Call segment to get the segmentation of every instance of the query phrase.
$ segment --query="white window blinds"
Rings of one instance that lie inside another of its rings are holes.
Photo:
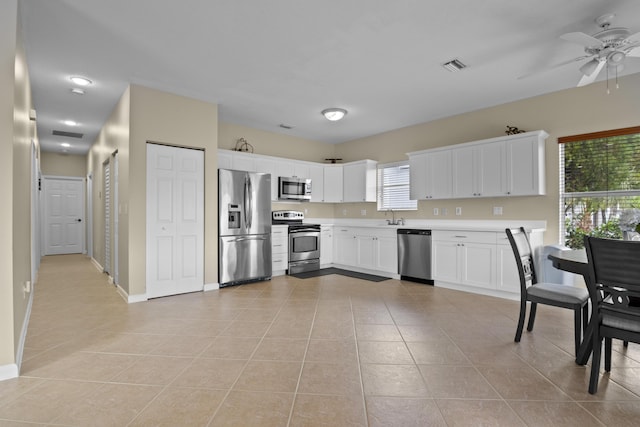
[[[417,210],[417,201],[409,198],[410,189],[409,186],[410,182],[409,163],[406,161],[393,163],[378,165],[377,178],[378,176],[377,194],[378,210]]]

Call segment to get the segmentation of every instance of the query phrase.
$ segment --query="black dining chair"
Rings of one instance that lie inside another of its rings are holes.
[[[514,341],[520,343],[526,314],[527,302],[531,303],[527,330],[532,332],[536,316],[537,304],[542,304],[574,310],[574,325],[575,353],[577,354],[581,341],[582,334],[588,322],[588,308],[589,294],[587,289],[567,285],[551,283],[538,283],[530,242],[523,227],[517,229],[509,229],[505,230],[514,253],[520,280],[521,299],[518,325]]]
[[[629,342],[640,343],[640,308],[637,304],[640,293],[640,242],[597,238],[586,236],[584,240],[589,266],[589,273],[587,284],[593,309],[592,318],[592,336],[593,350],[591,374],[589,384],[589,392],[594,395],[597,391],[600,367],[602,340],[605,340],[605,371],[610,373],[611,367],[612,338]]]

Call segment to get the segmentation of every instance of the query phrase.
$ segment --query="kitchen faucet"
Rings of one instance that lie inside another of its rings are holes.
[[[390,220],[388,219],[386,220],[388,225],[403,225],[406,223],[405,222],[404,218],[399,218],[397,221],[395,218],[395,213],[393,209],[388,209],[387,212],[389,212],[390,211],[392,215],[392,219]]]

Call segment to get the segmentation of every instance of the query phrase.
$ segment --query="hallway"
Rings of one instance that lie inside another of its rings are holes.
[[[588,370],[574,364],[571,311],[540,306],[535,331],[525,334],[520,344],[513,343],[518,306],[515,302],[394,280],[375,283],[335,275],[303,280],[286,276],[255,284],[153,300],[127,305],[85,255],[44,257],[33,306],[20,378],[0,382],[0,426],[50,425],[73,426],[183,426],[326,426],[526,425],[634,426],[640,414],[640,349],[632,344],[626,352],[616,343],[611,376],[602,376],[597,396],[587,394]]]

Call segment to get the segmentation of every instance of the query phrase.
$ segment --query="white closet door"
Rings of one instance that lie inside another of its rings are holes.
[[[46,177],[45,182],[45,255],[83,253],[84,228],[84,199],[83,178],[52,178]]]
[[[204,290],[204,151],[151,144],[147,144],[147,235],[146,256],[147,296],[150,298]]]

